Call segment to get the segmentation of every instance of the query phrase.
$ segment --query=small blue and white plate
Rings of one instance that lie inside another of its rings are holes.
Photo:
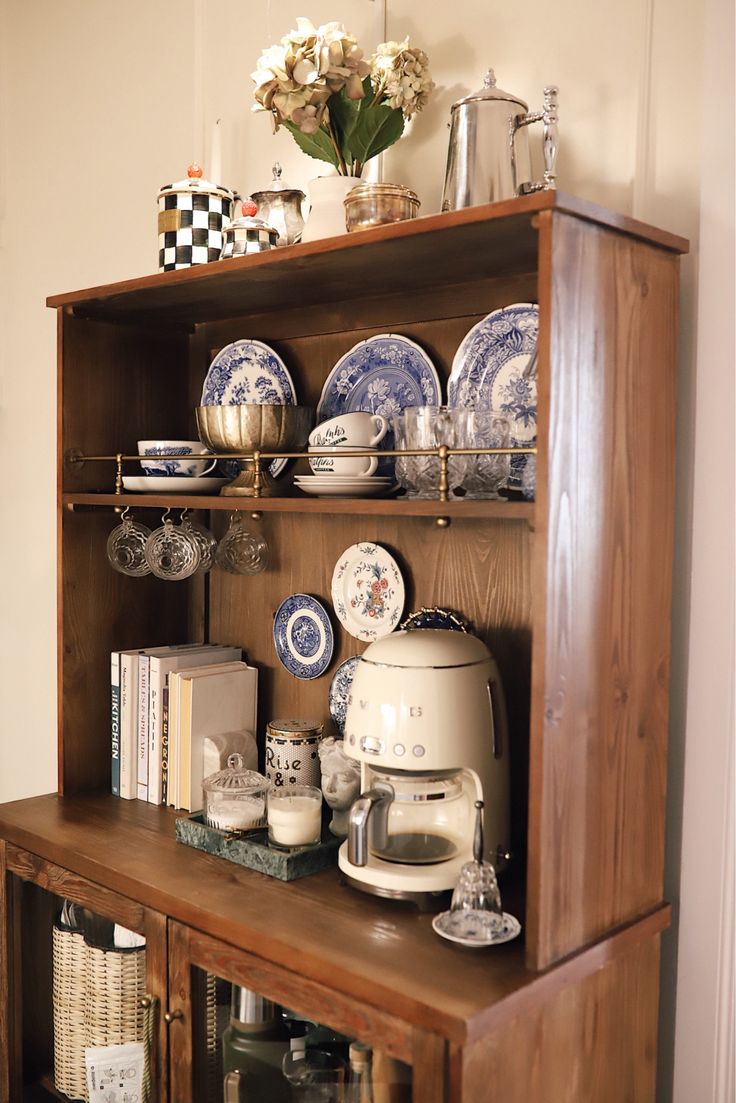
[[[276,651],[279,659],[288,672],[301,679],[308,680],[316,678],[323,674],[331,661],[334,644],[334,634],[326,609],[319,601],[307,594],[293,594],[285,599],[278,608],[274,622],[273,634]]]
[[[360,660],[360,656],[352,656],[343,661],[337,668],[331,681],[328,694],[328,703],[331,716],[340,733],[344,731],[348,698],[356,668]]]
[[[379,445],[379,449],[392,450],[395,445],[391,419],[409,406],[441,405],[441,388],[437,371],[427,354],[414,342],[403,336],[390,333],[375,335],[353,346],[337,363],[325,382],[317,409],[316,423],[350,412],[361,411],[384,415],[389,423],[389,430]],[[393,471],[393,460],[382,461],[380,471],[385,474]]]
[[[448,382],[448,405],[470,409],[491,409],[505,414],[510,420],[511,447],[530,447],[536,439],[537,407],[536,376],[526,376],[525,372],[536,349],[538,336],[539,307],[532,303],[516,303],[492,312],[471,329],[457,350]],[[528,456],[512,456],[510,486],[520,487]]]
[[[254,404],[297,405],[297,400],[293,381],[284,363],[275,351],[261,341],[249,339],[240,339],[226,346],[218,352],[211,364],[204,381],[201,399],[201,406]],[[282,459],[272,461],[269,470],[272,476],[276,477],[282,472],[288,461]],[[237,461],[233,461],[237,466],[231,477],[236,475],[239,468]]]

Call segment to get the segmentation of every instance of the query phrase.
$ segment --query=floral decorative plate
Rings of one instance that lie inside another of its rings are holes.
[[[441,404],[441,389],[438,374],[428,355],[417,345],[406,337],[394,334],[378,334],[356,344],[337,363],[325,382],[317,409],[316,424],[347,412],[364,411],[382,415],[389,420],[389,429],[378,448],[388,450],[394,449],[394,437],[390,419],[409,406]],[[393,461],[385,460],[380,469],[393,471]]]
[[[523,447],[532,445],[536,437],[537,399],[536,376],[524,374],[537,347],[539,308],[535,303],[518,303],[493,311],[471,329],[457,350],[448,382],[448,405],[469,408],[490,408],[505,413],[510,420],[511,446]],[[512,456],[510,486],[520,486],[528,456]]]
[[[471,626],[467,620],[451,610],[443,609],[439,607],[423,607],[407,616],[399,627],[403,630],[422,629],[443,629],[460,631],[466,634]]]
[[[331,591],[334,608],[343,627],[354,637],[369,642],[387,635],[397,627],[404,606],[405,594],[404,581],[396,561],[383,547],[372,543],[361,543],[350,546],[340,557],[333,572]]]
[[[329,710],[332,718],[340,733],[343,734],[347,707],[347,702],[355,671],[361,656],[352,656],[345,660],[337,667],[330,684],[328,695]]]
[[[296,394],[292,379],[284,363],[275,351],[259,340],[240,339],[226,346],[218,352],[212,362],[205,378],[200,405],[280,404],[285,405],[297,405]],[[288,461],[281,459],[272,462],[268,469],[275,478],[282,472]]]
[[[316,678],[323,674],[329,665],[334,647],[334,635],[327,611],[321,603],[307,594],[293,594],[282,602],[275,615],[273,633],[276,652],[283,666],[296,677],[307,680]]]
[[[482,947],[501,944],[516,938],[522,929],[518,919],[508,913],[498,914],[486,911],[468,909],[457,911],[445,911],[434,917],[432,927],[441,937],[468,947]]]

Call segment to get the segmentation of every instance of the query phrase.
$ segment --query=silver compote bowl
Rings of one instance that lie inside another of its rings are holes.
[[[200,406],[195,409],[200,440],[214,452],[235,454],[301,450],[305,445],[313,423],[314,411],[311,407],[302,406],[249,404],[245,405],[220,405]],[[278,495],[277,484],[267,469],[268,465],[247,458],[241,461],[243,466],[235,479],[220,490],[220,495],[231,496],[266,497]]]

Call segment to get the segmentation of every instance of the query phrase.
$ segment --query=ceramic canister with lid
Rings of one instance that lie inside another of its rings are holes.
[[[276,247],[278,240],[278,231],[261,218],[256,217],[257,206],[253,201],[245,200],[242,204],[242,216],[233,220],[223,231],[223,244],[220,259],[225,259],[269,250]]]
[[[265,757],[267,778],[276,787],[295,785],[309,785],[319,787],[321,781],[318,748],[323,731],[323,723],[315,720],[286,719],[270,721],[267,725]]]
[[[188,169],[187,179],[162,186],[158,195],[159,271],[170,271],[219,260],[223,245],[223,230],[232,220],[235,192],[221,185],[203,179],[202,169],[193,163]]]

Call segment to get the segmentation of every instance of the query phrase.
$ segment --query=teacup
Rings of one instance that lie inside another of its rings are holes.
[[[359,448],[372,447],[378,444],[385,436],[389,428],[389,423],[382,415],[358,411],[333,418],[321,423],[309,434],[309,444],[315,447],[347,446]]]
[[[368,477],[374,474],[378,466],[378,455],[365,456],[355,455],[351,453],[365,451],[366,448],[336,447],[326,456],[310,459],[309,464],[314,474],[321,475],[328,474],[352,477]],[[325,446],[318,447],[309,447],[310,451],[323,451]]]
[[[210,456],[207,448],[199,441],[173,440],[141,440],[137,442],[139,455],[151,456],[150,460],[140,460],[141,466],[146,476],[200,477],[211,472],[218,462],[215,458],[209,464],[206,459],[202,460],[168,458],[174,456]]]

